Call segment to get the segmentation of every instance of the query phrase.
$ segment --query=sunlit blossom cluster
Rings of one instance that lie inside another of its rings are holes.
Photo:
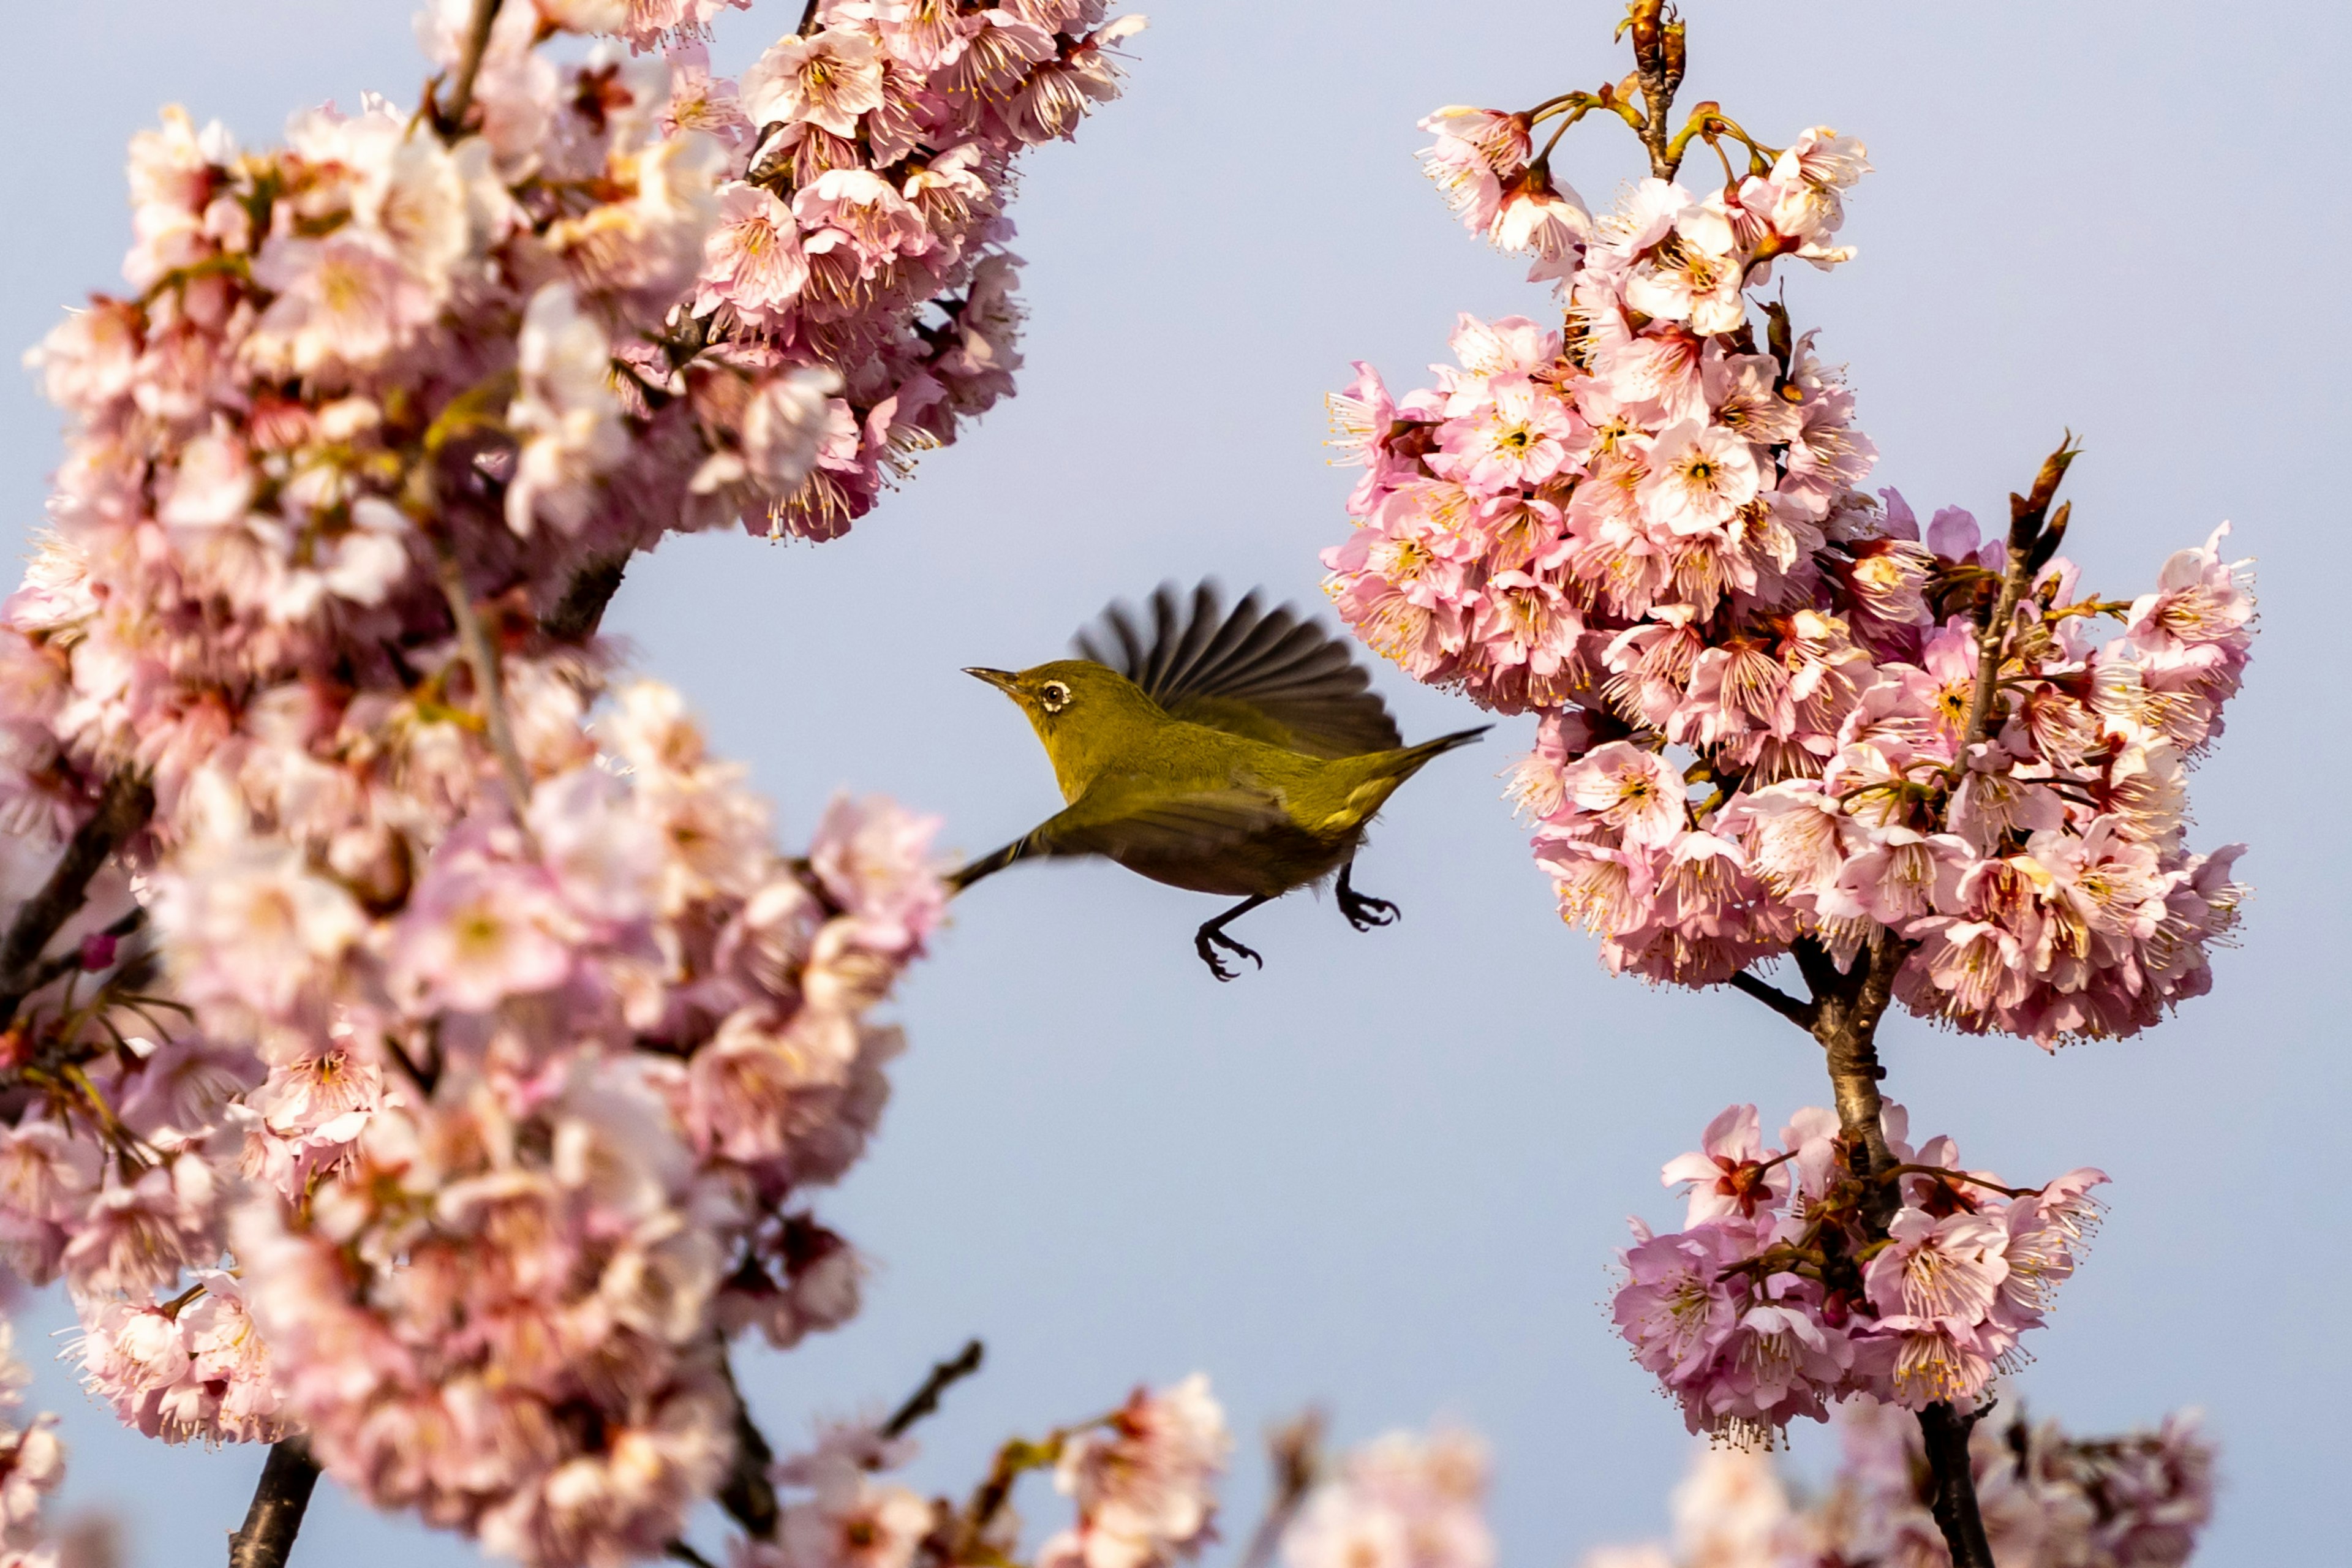
[[[1996,1373],[2022,1364],[2021,1334],[2042,1326],[2057,1288],[2074,1272],[2101,1212],[2090,1191],[2108,1179],[2094,1168],[2072,1171],[2035,1190],[2010,1189],[1989,1173],[1962,1168],[1953,1141],[1939,1136],[1913,1150],[1903,1109],[1888,1105],[1883,1129],[1896,1163],[1878,1179],[1858,1177],[1833,1111],[1808,1107],[1780,1132],[1780,1148],[1765,1146],[1755,1106],[1730,1106],[1707,1126],[1701,1148],[1666,1164],[1662,1180],[1689,1192],[1684,1229],[1661,1234],[1634,1220],[1635,1244],[1622,1252],[1612,1317],[1637,1360],[1681,1405],[1689,1429],[1742,1443],[1767,1443],[1793,1417],[1826,1420],[1829,1404],[1862,1395],[1916,1411],[1937,1402],[1968,1410],[1981,1400]]]
[[[1535,258],[1534,278],[1559,280],[1565,325],[1464,318],[1434,385],[1393,398],[1370,367],[1332,405],[1343,447],[1368,470],[1349,500],[1355,531],[1326,554],[1330,597],[1361,638],[1419,679],[1542,721],[1512,786],[1568,919],[1598,934],[1611,969],[1685,985],[1711,985],[1810,941],[1844,964],[1885,932],[1903,945],[1900,1001],[1960,1030],[2022,1033],[2044,1042],[2135,1033],[2210,984],[2207,949],[2236,924],[2235,847],[2200,854],[2185,844],[2186,768],[2214,740],[2247,660],[2254,612],[2242,566],[2221,556],[2223,531],[2166,562],[2154,590],[2126,602],[2086,595],[2063,556],[2036,562],[2010,622],[1991,626],[2009,545],[1953,508],[1921,526],[1897,492],[1863,493],[1876,450],[1853,424],[1853,394],[1761,292],[1784,258],[1834,267],[1844,193],[1867,168],[1860,143],[1818,127],[1731,184],[1702,192],[1647,178],[1597,220],[1529,154],[1527,117],[1455,109],[1433,117],[1429,168],[1472,229]],[[1983,638],[1999,637],[1998,684],[1969,727]]]
[[[1951,1559],[1921,1484],[1927,1473],[1916,1425],[1894,1408],[1859,1400],[1843,1415],[1843,1459],[1826,1494],[1800,1505],[1767,1454],[1723,1447],[1701,1449],[1672,1500],[1673,1541],[1588,1552],[1581,1568],[1945,1568]],[[2212,1509],[2213,1452],[2193,1412],[2168,1415],[2158,1430],[2107,1438],[2077,1438],[2050,1422],[1991,1419],[1970,1434],[1970,1458],[1987,1534],[1996,1562],[2019,1568],[2179,1568],[2189,1561]]]
[[[736,81],[712,77],[691,49],[680,58],[664,123],[703,128],[733,149],[691,307],[698,330],[764,375],[813,364],[838,373],[839,391],[827,404],[814,468],[800,489],[771,505],[771,531],[829,539],[872,506],[877,491],[921,449],[952,442],[960,424],[1011,392],[1021,313],[1012,291],[1018,260],[1004,249],[1015,158],[1027,146],[1071,135],[1089,109],[1118,93],[1118,46],[1144,25],[1137,16],[1106,20],[1106,0],[820,0],[807,33],[780,41]]]
[[[869,506],[885,476],[1010,390],[1015,324],[1004,213],[1014,158],[1115,92],[1108,48],[1134,29],[1088,3],[825,5],[737,82],[712,75],[702,46],[717,0],[509,0],[469,71],[470,0],[441,0],[419,23],[438,75],[424,104],[299,114],[280,148],[251,151],[174,111],[132,143],[131,291],[75,312],[32,357],[70,424],[47,535],[0,621],[0,889],[12,909],[38,893],[72,835],[127,799],[139,802],[0,1041],[0,1068],[20,1090],[0,1131],[0,1250],[26,1279],[66,1281],[83,1320],[75,1352],[89,1388],[139,1430],[173,1441],[268,1441],[297,1432],[345,1485],[532,1563],[605,1563],[658,1552],[736,1461],[737,1406],[722,1356],[739,1334],[785,1347],[856,1310],[861,1262],[807,1204],[858,1158],[882,1109],[899,1036],[873,1015],[942,916],[930,822],[877,798],[836,800],[796,854],[667,689],[627,677],[575,599],[665,532],[727,524],[829,538]]]

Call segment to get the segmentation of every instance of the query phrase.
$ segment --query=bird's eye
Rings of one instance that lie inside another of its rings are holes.
[[[1068,705],[1071,698],[1071,689],[1067,685],[1059,681],[1050,681],[1040,687],[1040,704],[1047,713],[1058,713]]]

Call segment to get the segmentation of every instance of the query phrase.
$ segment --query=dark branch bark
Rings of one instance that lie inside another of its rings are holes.
[[[1996,1568],[1976,1500],[1968,1439],[1977,1415],[1961,1415],[1949,1404],[1937,1403],[1918,1413],[1927,1458],[1936,1489],[1930,1507],[1948,1543],[1954,1568]]]
[[[606,607],[622,583],[630,557],[624,553],[592,561],[575,574],[559,601],[541,621],[541,628],[551,639],[575,644],[596,633]]]
[[[444,108],[442,117],[445,128],[452,132],[460,129],[471,107],[477,78],[501,5],[501,0],[475,0],[465,50],[448,104]]]
[[[86,901],[89,883],[112,855],[144,828],[155,805],[152,790],[136,770],[126,768],[109,780],[95,812],[79,828],[42,889],[19,908],[0,944],[0,1026],[11,1022],[25,997],[45,982],[37,968],[44,949]]]
[[[908,1397],[880,1428],[880,1435],[887,1439],[898,1437],[919,1422],[937,1411],[942,1394],[956,1383],[977,1373],[982,1367],[985,1350],[982,1341],[973,1338],[951,1360],[935,1363],[923,1384]]]
[[[299,1436],[281,1440],[271,1447],[251,1500],[244,1525],[230,1537],[229,1568],[283,1568],[289,1558],[320,1471],[304,1438]]]
[[[733,1467],[717,1496],[723,1509],[754,1539],[773,1540],[780,1517],[778,1499],[770,1473],[774,1458],[772,1449],[751,1417],[723,1350],[720,1364],[735,1405],[736,1454]]]
[[[1728,984],[1735,989],[1756,999],[1809,1033],[1812,1030],[1817,1008],[1814,1005],[1791,996],[1750,973],[1743,970],[1731,977]]]

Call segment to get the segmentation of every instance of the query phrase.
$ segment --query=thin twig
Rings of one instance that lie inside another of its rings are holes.
[[[283,1439],[271,1447],[252,1498],[243,1526],[230,1537],[229,1568],[281,1568],[287,1563],[320,1471],[304,1437],[297,1436]]]
[[[516,743],[509,724],[499,655],[474,605],[455,547],[444,534],[435,534],[439,561],[439,579],[459,637],[460,647],[471,669],[484,710],[482,715],[488,740],[499,761],[519,821],[530,801],[531,792],[529,773]]]
[[[2069,510],[2063,506],[2053,519],[2048,507],[2078,450],[2070,435],[2043,463],[2029,496],[2011,495],[2011,524],[2007,543],[2007,562],[1997,595],[1979,630],[1979,662],[1954,760],[1955,776],[1966,770],[1969,751],[1988,736],[1997,687],[2017,608],[2047,556],[2047,534],[2063,535]]]
[[[80,825],[41,889],[19,907],[0,943],[0,1027],[12,1021],[22,1001],[47,979],[37,979],[35,967],[47,945],[86,902],[89,884],[112,856],[144,828],[155,806],[152,789],[139,771],[126,766],[110,778],[93,814]]]
[[[501,0],[475,0],[463,57],[460,61],[450,101],[443,112],[443,124],[451,131],[460,129],[472,105],[477,79],[501,5]]]
[[[1267,1445],[1273,1484],[1265,1512],[1251,1538],[1237,1568],[1268,1568],[1285,1533],[1318,1479],[1322,1466],[1321,1448],[1325,1420],[1319,1411],[1309,1409],[1268,1433]]]
[[[689,1564],[691,1568],[715,1568],[715,1564],[683,1539],[668,1542],[664,1548],[664,1553],[674,1560]]]
[[[1802,1029],[1811,1032],[1819,1005],[1793,997],[1748,971],[1743,970],[1733,974],[1728,983],[1733,988],[1759,1001]]]
[[[937,1410],[945,1390],[981,1369],[984,1354],[983,1342],[977,1338],[968,1341],[960,1352],[950,1360],[935,1363],[923,1383],[880,1427],[878,1435],[887,1439],[897,1438]]]
[[[722,1507],[753,1538],[763,1541],[773,1540],[782,1512],[770,1472],[774,1458],[772,1449],[751,1417],[736,1380],[730,1363],[722,1350],[719,1365],[734,1404],[736,1452],[732,1468],[717,1496]]]

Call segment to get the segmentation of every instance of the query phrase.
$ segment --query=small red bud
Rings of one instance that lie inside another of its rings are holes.
[[[110,933],[99,931],[87,934],[80,944],[79,960],[82,970],[95,972],[110,967],[115,960],[119,945],[118,938]]]

